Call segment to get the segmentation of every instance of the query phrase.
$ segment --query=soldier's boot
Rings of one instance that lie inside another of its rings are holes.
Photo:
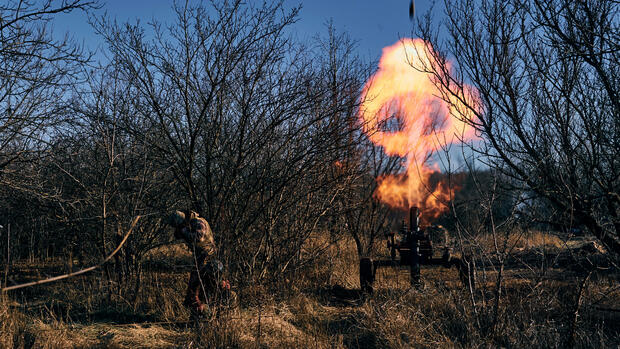
[[[196,324],[198,324],[205,316],[207,309],[206,305],[202,303],[197,294],[188,295],[184,301],[184,305],[189,308],[190,314],[190,320]]]
[[[200,287],[199,278],[196,271],[192,271],[190,274],[190,277],[188,281],[185,298],[183,303],[185,306],[190,308],[197,304],[201,303],[199,297],[199,291]]]
[[[183,304],[190,309],[191,312],[196,314],[204,312],[205,308],[204,304],[202,302],[199,297],[200,291],[199,285],[198,285],[190,280],[186,294]]]

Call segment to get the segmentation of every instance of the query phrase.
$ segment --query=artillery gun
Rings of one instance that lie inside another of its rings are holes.
[[[410,207],[409,212],[409,227],[404,220],[398,232],[390,232],[387,236],[387,246],[390,251],[390,259],[373,260],[368,257],[360,258],[360,284],[363,292],[372,293],[377,267],[394,267],[409,266],[410,272],[410,280],[412,287],[421,285],[420,274],[420,265],[440,265],[447,268],[455,266],[459,272],[460,279],[465,283],[473,279],[473,269],[463,259],[452,257],[452,247],[448,231],[441,226],[433,225],[421,230],[419,224],[420,210],[416,207]],[[434,250],[442,250],[441,257],[434,257]]]

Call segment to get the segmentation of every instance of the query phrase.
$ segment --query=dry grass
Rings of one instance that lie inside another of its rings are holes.
[[[170,348],[175,348],[182,344],[188,344],[191,332],[179,331],[162,327],[158,325],[142,325],[138,324],[121,326],[116,326],[104,323],[87,325],[71,325],[64,323],[46,323],[38,319],[34,319],[27,329],[28,336],[32,340],[24,347],[45,348]]]
[[[566,241],[559,237],[558,235],[547,232],[537,231],[520,231],[518,232],[511,232],[507,234],[504,232],[497,234],[497,240],[495,240],[492,235],[484,235],[476,237],[475,244],[480,247],[483,251],[494,251],[496,241],[499,249],[503,249],[504,244],[506,243],[506,247],[517,251],[531,249],[550,249],[555,250],[564,248],[567,246]]]
[[[510,239],[509,246],[514,246],[517,248],[527,249],[532,248],[562,248],[566,246],[566,242],[558,236],[554,234],[548,232],[534,231],[529,231],[523,234],[511,234]]]
[[[423,288],[410,290],[408,269],[379,269],[374,295],[363,301],[356,297],[359,286],[357,254],[351,241],[341,241],[326,247],[314,266],[306,268],[282,295],[277,288],[257,285],[238,291],[246,298],[239,309],[224,309],[196,328],[184,323],[164,323],[184,321],[190,316],[181,303],[187,275],[182,271],[162,270],[171,254],[179,256],[174,247],[151,252],[148,263],[156,268],[144,273],[142,290],[134,303],[127,299],[130,292],[110,292],[109,285],[102,283],[100,273],[47,287],[29,290],[0,299],[0,347],[35,348],[190,348],[194,347],[273,348],[308,347],[319,348],[504,347],[561,347],[565,345],[577,292],[576,281],[566,281],[566,272],[560,269],[547,271],[544,279],[538,279],[527,269],[507,269],[497,314],[494,313],[494,270],[486,270],[489,282],[479,284],[472,297],[462,286],[455,270],[424,266],[422,270]],[[615,309],[620,302],[617,276],[605,274],[592,278],[585,290],[575,340],[577,347],[612,347],[620,344],[620,317]],[[567,245],[553,235],[533,232],[513,242],[520,248],[531,249],[546,246],[559,249]],[[15,307],[16,300],[22,303],[42,303],[42,306],[25,308]],[[326,241],[316,240],[317,247]]]
[[[26,319],[24,315],[10,308],[12,303],[5,295],[0,294],[0,347],[4,348],[19,347],[25,346],[24,342],[26,339],[24,335],[26,331]]]

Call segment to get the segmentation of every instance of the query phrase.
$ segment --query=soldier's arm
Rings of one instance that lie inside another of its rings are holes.
[[[176,239],[184,239],[183,231],[183,227],[176,227],[174,233],[175,240]]]
[[[208,224],[199,219],[191,219],[189,226],[184,227],[180,230],[179,234],[182,238],[187,240],[188,242],[192,242],[203,241],[210,231]]]
[[[215,249],[215,244],[213,234],[209,225],[207,221],[201,218],[200,218],[193,222],[192,226],[192,230],[195,232],[196,236],[195,235],[196,240],[201,242],[203,246],[210,250],[210,253],[215,253],[216,247]]]
[[[200,239],[204,237],[209,229],[208,223],[206,223],[206,221],[202,219],[192,219],[190,222],[190,229],[188,229],[188,234],[191,234],[191,237],[195,238],[200,240]]]
[[[182,227],[184,228],[180,229],[179,236],[183,239],[189,242],[195,241],[197,237],[197,236],[196,232],[192,229],[188,227]]]

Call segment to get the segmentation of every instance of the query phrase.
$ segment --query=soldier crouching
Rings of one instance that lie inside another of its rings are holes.
[[[176,211],[168,218],[168,223],[175,228],[174,234],[175,238],[184,240],[188,247],[193,252],[194,262],[194,266],[191,272],[183,305],[189,308],[193,315],[201,314],[206,310],[206,306],[203,301],[207,295],[213,297],[220,293],[230,293],[230,283],[222,278],[223,270],[223,265],[215,257],[217,251],[212,231],[207,221],[196,213],[191,211],[186,214],[180,211]]]

